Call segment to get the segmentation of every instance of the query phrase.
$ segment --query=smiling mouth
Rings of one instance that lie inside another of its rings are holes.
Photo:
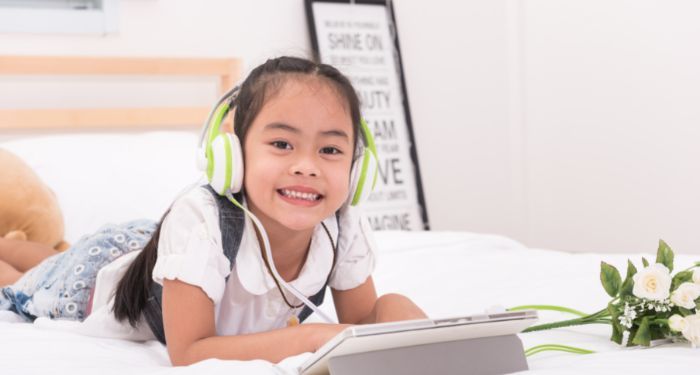
[[[293,190],[285,189],[278,189],[277,192],[281,195],[288,198],[313,202],[321,200],[323,196],[319,194],[299,192]]]

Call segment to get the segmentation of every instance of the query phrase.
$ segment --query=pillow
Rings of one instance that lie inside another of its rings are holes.
[[[56,194],[63,213],[66,228],[65,239],[72,243],[85,234],[91,233],[106,223],[116,223],[139,218],[159,219],[179,193],[196,183],[204,183],[201,172],[196,169],[195,157],[198,144],[198,134],[190,131],[160,131],[143,133],[83,133],[30,137],[3,142],[0,146],[16,154],[29,164],[39,176]]]

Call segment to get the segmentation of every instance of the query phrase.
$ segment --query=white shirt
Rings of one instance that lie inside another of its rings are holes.
[[[158,249],[158,257],[153,272],[153,280],[162,285],[163,279],[178,280],[200,287],[214,303],[217,335],[233,335],[265,331],[285,327],[289,318],[299,313],[303,306],[293,310],[285,303],[264,263],[251,219],[247,216],[235,264],[232,268],[223,251],[217,206],[213,196],[203,188],[194,188],[177,200],[162,225]],[[328,285],[337,290],[352,289],[364,283],[374,270],[375,260],[373,235],[366,219],[361,216],[358,208],[344,207],[340,214],[341,237],[338,242],[336,265]],[[94,335],[137,340],[154,339],[147,325],[142,321],[135,330],[126,322],[116,322],[111,311],[114,300],[112,296],[117,283],[138,252],[134,252],[119,258],[98,272],[92,312],[83,323],[98,328]],[[306,296],[312,296],[322,288],[331,269],[333,259],[332,246],[323,226],[319,224],[314,230],[307,259],[297,279],[289,283]],[[323,220],[335,242],[338,235],[338,223],[334,214]],[[298,299],[285,290],[286,298],[294,305],[300,304]]]

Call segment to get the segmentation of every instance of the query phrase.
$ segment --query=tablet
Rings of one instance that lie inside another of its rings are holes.
[[[300,374],[305,375],[328,374],[328,362],[332,357],[396,348],[485,337],[508,335],[515,334],[520,332],[537,321],[537,312],[533,310],[473,315],[442,319],[426,319],[374,324],[360,325],[349,327],[337,335],[318,350],[305,362],[299,368]]]

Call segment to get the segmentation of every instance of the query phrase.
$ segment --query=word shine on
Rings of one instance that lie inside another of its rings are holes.
[[[383,42],[380,34],[368,33],[328,33],[329,48],[332,50],[343,50],[366,51],[376,51],[383,50]]]

